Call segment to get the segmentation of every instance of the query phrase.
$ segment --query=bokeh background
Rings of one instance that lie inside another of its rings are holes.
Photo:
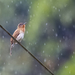
[[[27,22],[26,27],[25,37],[21,43],[24,46],[34,55],[50,69],[56,75],[75,75],[75,0],[0,0],[0,24],[12,34],[17,27],[18,23],[23,22]],[[21,46],[17,45],[13,48],[13,52],[11,57],[9,54],[10,44],[10,36],[4,31],[0,28],[0,75],[50,75],[40,64],[25,51],[23,49]]]

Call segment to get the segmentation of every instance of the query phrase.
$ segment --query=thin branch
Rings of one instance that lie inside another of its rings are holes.
[[[5,28],[0,25],[1,28],[9,35],[19,44],[22,48],[26,51],[35,59],[44,67],[47,71],[53,75],[54,75],[52,71],[51,71],[39,60],[30,52],[19,42],[8,32]]]

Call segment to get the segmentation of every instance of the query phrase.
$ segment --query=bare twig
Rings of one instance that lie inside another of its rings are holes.
[[[53,75],[54,75],[52,71],[51,71],[39,60],[30,52],[19,42],[7,31],[4,27],[0,25],[1,28],[9,35],[19,44],[22,48],[26,51],[35,59],[44,67],[47,71]]]

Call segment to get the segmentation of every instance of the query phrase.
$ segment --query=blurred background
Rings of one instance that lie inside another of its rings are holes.
[[[21,43],[24,46],[34,55],[50,69],[56,75],[75,75],[75,37],[75,0],[0,0],[0,24],[7,30],[12,34],[17,27],[18,23],[23,22],[27,22],[26,27],[25,37]],[[40,64],[25,51],[23,49],[20,45],[15,45],[15,46],[12,51],[12,56],[9,55],[10,43],[10,39],[11,37],[4,31],[0,28],[0,75],[50,75],[50,73],[45,70]]]

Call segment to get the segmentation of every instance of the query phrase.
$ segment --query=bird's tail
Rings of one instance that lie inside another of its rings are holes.
[[[12,49],[14,46],[14,42],[11,38],[10,41],[10,55],[12,55]]]

